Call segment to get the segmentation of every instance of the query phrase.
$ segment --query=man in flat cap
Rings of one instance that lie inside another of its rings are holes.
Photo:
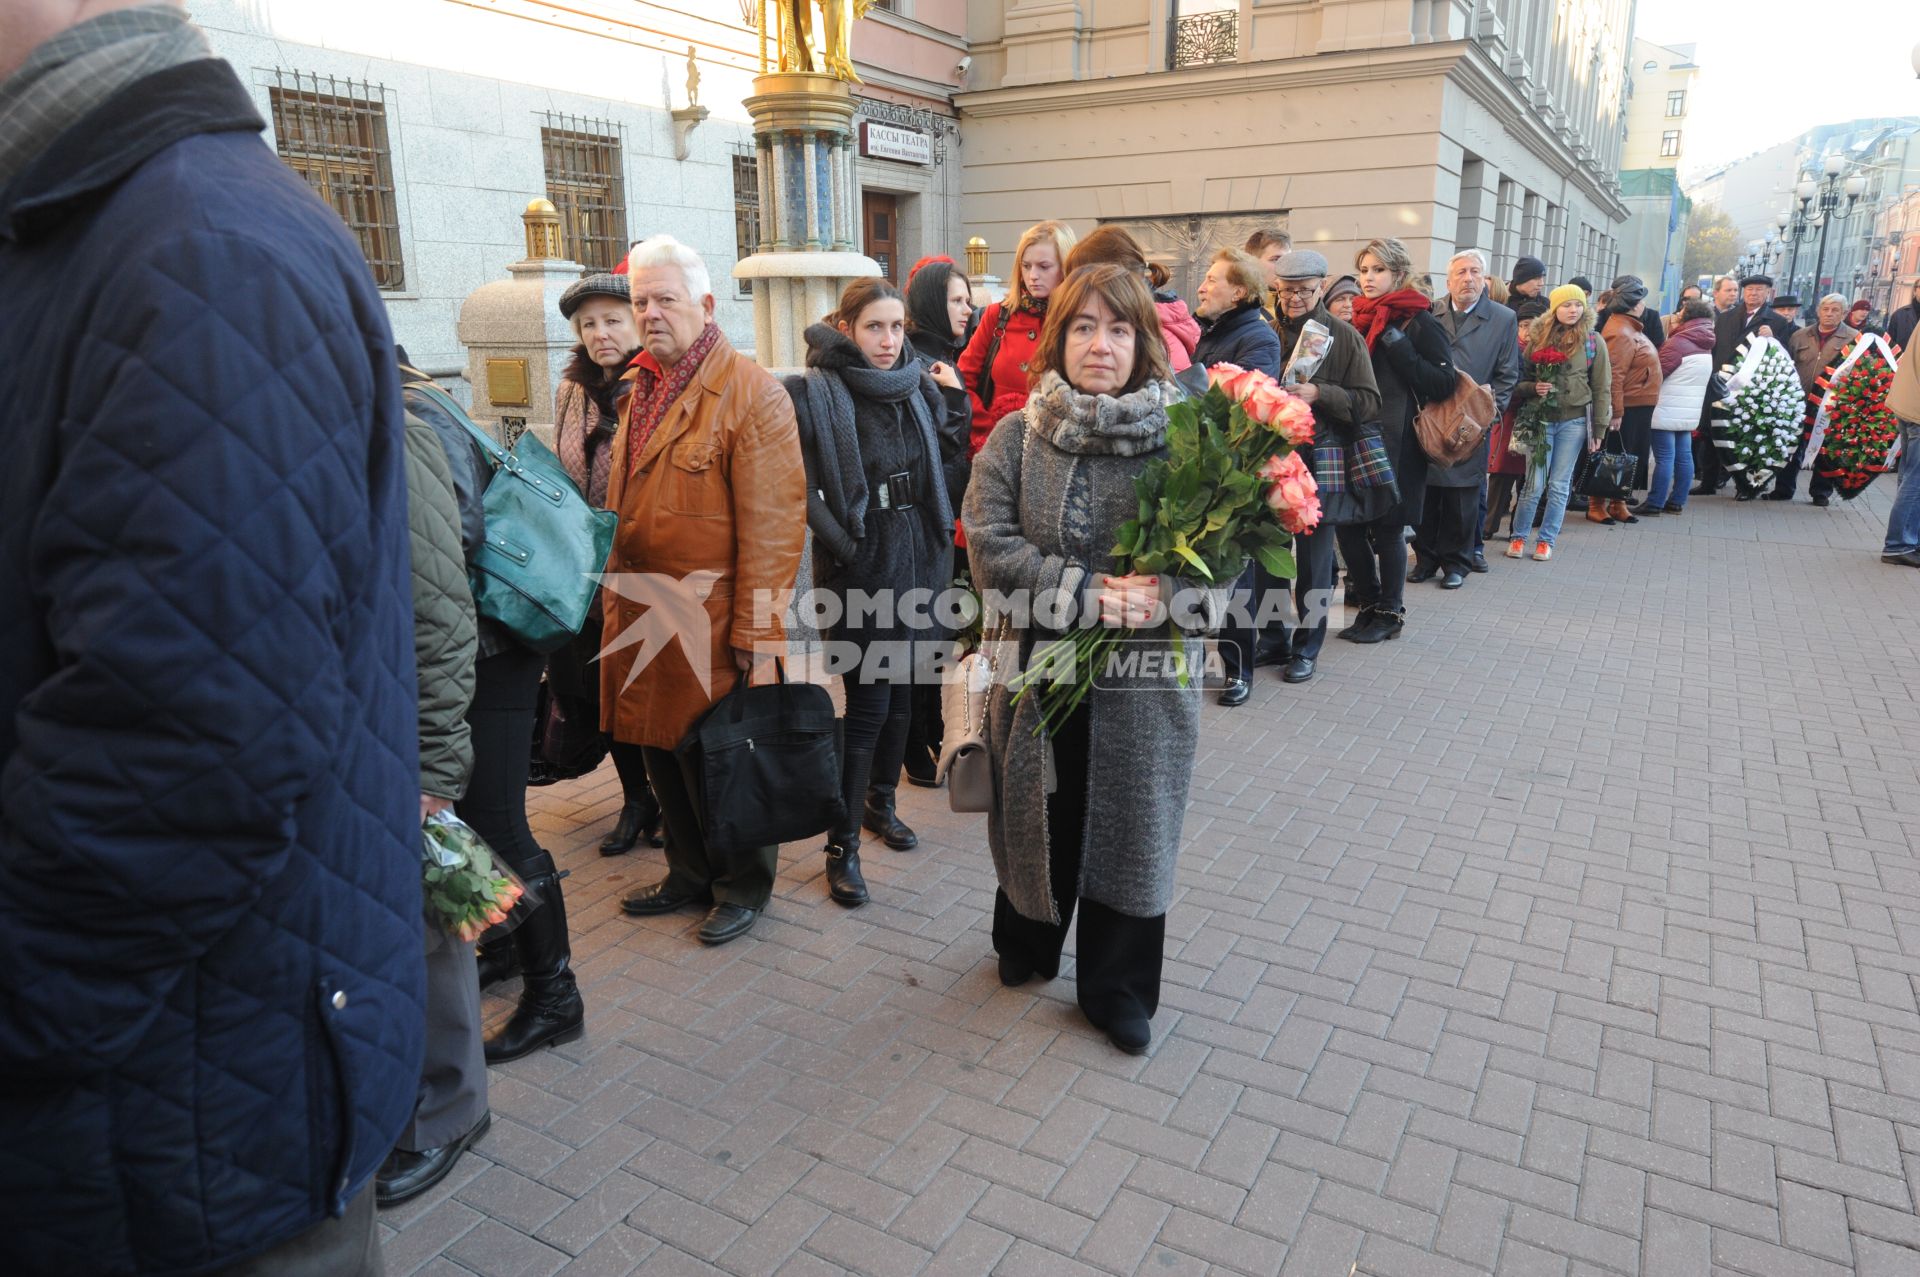
[[[1291,250],[1274,265],[1275,327],[1281,342],[1283,370],[1294,359],[1307,323],[1316,322],[1332,334],[1331,344],[1310,375],[1288,389],[1313,406],[1316,440],[1323,445],[1350,444],[1360,427],[1378,422],[1381,400],[1365,341],[1355,328],[1329,314],[1320,297],[1329,266],[1323,255],[1311,250]],[[1295,536],[1296,577],[1293,590],[1298,623],[1272,641],[1259,641],[1251,627],[1239,626],[1222,646],[1229,679],[1250,679],[1256,644],[1263,659],[1270,654],[1284,662],[1283,679],[1291,684],[1311,680],[1325,639],[1334,575],[1334,526],[1325,520],[1315,531]],[[1275,583],[1258,573],[1251,615],[1259,619],[1263,598]],[[1304,460],[1313,465],[1314,446],[1301,449]]]
[[[1742,345],[1751,334],[1764,329],[1784,345],[1792,335],[1792,323],[1769,308],[1775,284],[1770,276],[1756,273],[1741,277],[1739,301],[1716,317],[1713,365],[1716,371],[1724,369],[1735,361]],[[1691,495],[1709,495],[1717,492],[1726,480],[1719,449],[1712,444],[1710,430],[1704,429],[1700,433],[1701,446],[1696,457],[1697,484]],[[1702,427],[1709,426],[1714,396],[1709,394],[1702,410]]]

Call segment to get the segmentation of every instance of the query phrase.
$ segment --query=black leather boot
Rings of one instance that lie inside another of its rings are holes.
[[[1337,632],[1335,637],[1345,640],[1354,641],[1356,635],[1366,628],[1372,616],[1376,604],[1365,603],[1358,605],[1352,622]]]
[[[841,905],[855,907],[867,903],[870,897],[860,865],[857,847],[830,841],[826,848],[826,877],[831,898]]]
[[[510,934],[498,939],[484,942],[477,948],[477,963],[480,989],[484,989],[519,974],[518,961]]]
[[[564,899],[550,858],[544,856],[546,872],[524,876],[529,891],[537,893],[542,903],[510,935],[525,979],[518,1006],[509,1021],[483,1044],[488,1065],[517,1059],[543,1047],[576,1040],[584,1033],[584,1006],[570,962],[570,943]]]
[[[600,854],[607,856],[622,854],[633,849],[644,836],[652,847],[664,846],[664,839],[659,836],[662,820],[661,807],[649,789],[624,805],[615,827],[599,845]]]
[[[917,834],[897,817],[894,785],[870,786],[866,798],[862,825],[877,834],[888,847],[897,851],[910,850],[918,846]]]
[[[1406,608],[1392,609],[1377,607],[1369,611],[1366,623],[1350,638],[1354,643],[1372,644],[1397,638],[1404,629]]]

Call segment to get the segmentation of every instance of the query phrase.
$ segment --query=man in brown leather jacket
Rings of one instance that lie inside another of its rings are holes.
[[[673,752],[702,712],[734,686],[741,673],[769,666],[784,644],[779,597],[794,587],[807,519],[805,474],[791,400],[779,382],[732,348],[713,321],[714,301],[706,268],[694,251],[663,234],[638,245],[629,259],[632,295],[643,347],[627,377],[632,383],[614,448],[607,503],[620,517],[608,568],[601,720],[616,740],[640,745],[667,828],[667,877],[623,900],[624,911],[641,916],[670,913],[692,903],[712,906],[698,934],[708,944],[722,944],[747,932],[771,896],[778,847],[724,859],[708,854],[694,789]]]

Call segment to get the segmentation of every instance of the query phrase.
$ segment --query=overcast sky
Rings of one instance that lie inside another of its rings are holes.
[[[1868,117],[1920,114],[1920,85],[1911,62],[1911,51],[1920,38],[1920,0],[1638,0],[1636,35],[1661,44],[1694,43],[1700,68],[1684,144],[1683,176],[1756,152],[1819,124]]]

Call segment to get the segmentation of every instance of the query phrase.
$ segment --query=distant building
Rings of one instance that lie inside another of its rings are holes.
[[[1700,70],[1694,61],[1694,44],[1664,46],[1636,37],[1629,62],[1628,97],[1620,179],[1628,217],[1620,232],[1620,270],[1645,279],[1656,303],[1671,311],[1685,282],[1679,277],[1689,229],[1692,201],[1682,191],[1676,174],[1685,148],[1686,125],[1692,106],[1693,84]]]

